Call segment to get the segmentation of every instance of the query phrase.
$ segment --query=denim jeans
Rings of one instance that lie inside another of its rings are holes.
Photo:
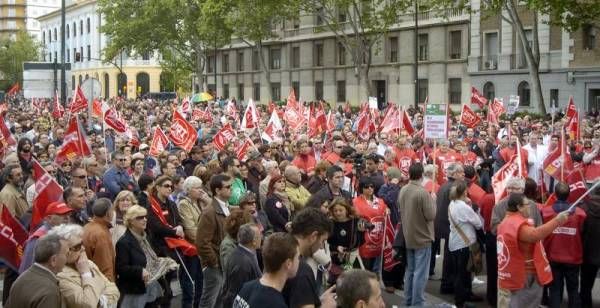
[[[183,266],[180,266],[179,273],[179,278],[182,291],[182,308],[198,307],[199,302],[202,294],[203,278],[201,263],[198,256],[186,256],[182,254],[183,261],[188,273],[187,274]],[[194,282],[189,279],[188,272]]]
[[[428,279],[431,254],[431,246],[419,249],[406,249],[407,257],[407,267],[405,277],[404,289],[406,300],[406,306],[420,306],[424,305],[425,301],[424,293],[426,284]]]
[[[219,298],[222,294],[223,280],[223,276],[220,268],[216,267],[206,267],[203,271],[203,285],[202,294],[200,300],[200,308],[220,308],[222,304],[222,299]]]

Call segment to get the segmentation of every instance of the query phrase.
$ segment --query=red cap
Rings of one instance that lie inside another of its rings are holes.
[[[73,209],[67,206],[65,203],[61,201],[57,201],[52,203],[48,205],[45,212],[45,216],[52,215],[63,215],[69,213],[73,211]]]

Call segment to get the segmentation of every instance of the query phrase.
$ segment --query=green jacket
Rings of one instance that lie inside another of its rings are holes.
[[[229,200],[229,204],[232,205],[239,205],[239,202],[241,198],[246,192],[247,190],[244,184],[241,179],[237,178],[236,177],[233,181],[231,189],[231,196]]]

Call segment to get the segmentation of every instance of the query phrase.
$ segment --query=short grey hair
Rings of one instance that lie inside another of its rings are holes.
[[[202,186],[203,184],[202,180],[199,177],[195,176],[190,176],[185,179],[183,185],[183,190],[186,194],[190,192],[190,191],[193,187]]]
[[[254,228],[257,228],[257,225],[253,223],[247,223],[240,226],[237,236],[238,243],[241,245],[247,245],[253,242],[256,235],[255,232]]]
[[[432,164],[428,164],[424,166],[424,175],[428,176],[432,176],[434,175],[436,170],[436,166]]]
[[[273,170],[279,168],[279,166],[277,162],[275,161],[267,161],[264,167],[265,167],[266,174],[268,174]]]
[[[93,163],[96,162],[96,158],[93,156],[89,157],[87,157],[82,160],[82,166],[87,172],[88,167]]]
[[[456,163],[452,163],[447,167],[446,172],[447,175],[451,175],[455,173],[461,168],[463,168],[463,166],[461,163],[455,162]]]
[[[287,165],[284,172],[284,177],[287,179],[291,177],[291,176],[297,172],[300,172],[300,169],[297,167],[293,165]]]
[[[513,177],[507,181],[507,183],[506,187],[513,187],[525,190],[525,181],[523,178],[519,178]]]
[[[54,234],[47,234],[39,239],[36,244],[34,252],[34,261],[38,263],[45,263],[49,261],[52,256],[56,255],[60,252],[61,248],[61,239],[58,235]]]
[[[48,232],[49,236],[50,234],[58,236],[61,240],[64,240],[69,241],[74,238],[77,237],[82,237],[83,233],[83,229],[84,228],[79,225],[75,224],[63,224],[54,227]]]

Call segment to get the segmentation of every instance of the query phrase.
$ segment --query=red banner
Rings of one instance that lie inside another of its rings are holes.
[[[481,119],[468,105],[464,104],[461,113],[460,122],[469,128],[475,128],[481,121]]]
[[[247,139],[236,148],[236,155],[238,159],[238,160],[242,161],[246,155],[249,150],[249,149],[254,147],[254,143],[249,138],[245,138]]]
[[[121,118],[113,107],[107,110],[104,115],[104,122],[111,128],[115,130],[115,132],[121,133],[125,133],[127,130],[127,124],[124,119]]]
[[[7,96],[11,96],[17,94],[20,90],[20,85],[18,82],[11,86],[11,87],[6,93]]]
[[[234,130],[232,128],[230,124],[226,124],[226,125],[222,127],[220,131],[215,135],[213,139],[213,143],[215,147],[218,151],[222,151],[225,147],[226,144],[230,142],[235,138],[236,134]]]
[[[38,161],[34,159],[32,162],[33,177],[35,182],[35,189],[36,193],[33,200],[32,211],[32,216],[30,226],[30,230],[35,230],[45,216],[46,207],[53,202],[62,201],[63,189],[57,182],[54,177],[47,173],[45,169],[40,165]]]
[[[386,215],[385,220],[385,230],[384,239],[383,254],[383,258],[384,270],[389,272],[393,270],[394,266],[401,262],[394,258],[394,253],[393,248],[394,238],[396,233],[395,226],[393,226],[389,215]]]
[[[58,95],[58,92],[55,92],[55,98],[53,103],[53,107],[52,116],[55,118],[59,118],[63,116],[64,114],[64,109],[62,105],[60,103]]]
[[[188,122],[185,119],[178,111],[174,111],[170,129],[169,132],[169,139],[177,146],[181,147],[187,152],[189,152],[197,140],[197,132],[193,126]]]
[[[561,180],[559,181],[564,181],[564,175],[568,175],[572,170],[574,165],[570,155],[567,151],[565,138],[563,133],[558,147],[551,152],[551,153],[547,155],[543,162],[543,171],[555,178]]]
[[[91,155],[91,148],[87,141],[87,138],[81,130],[79,124],[78,117],[75,115],[71,117],[66,133],[65,133],[62,146],[57,152],[55,161],[58,165],[67,160],[70,160],[77,156],[81,156],[83,157]]]
[[[197,251],[196,247],[184,239],[180,238],[166,237],[164,239],[168,247],[172,249],[177,249],[177,248],[181,249],[185,256],[197,256]],[[150,197],[150,203],[152,212],[156,215],[161,223],[169,228],[173,228],[167,221],[163,213],[159,203],[154,197]]]
[[[488,101],[475,87],[472,87],[471,103],[474,104],[478,105],[480,109],[483,109],[484,106],[487,105]]]
[[[74,93],[70,107],[70,111],[72,115],[83,110],[86,110],[88,106],[88,102],[84,95],[82,90],[81,89],[78,85]]]
[[[166,148],[169,142],[168,138],[162,130],[161,128],[157,127],[156,127],[154,132],[149,151],[149,155],[156,157],[158,157]]]
[[[11,215],[6,206],[2,205],[2,209],[0,225],[0,248],[0,258],[4,261],[16,271],[17,271],[20,265],[24,249],[24,245],[28,237],[28,234],[24,227]]]
[[[496,98],[494,98],[493,102],[490,104],[490,108],[489,109],[493,110],[494,114],[498,117],[504,113],[506,112],[506,110],[504,106],[502,101]]]
[[[496,204],[507,195],[506,187],[509,180],[514,177],[521,178],[526,178],[527,172],[524,168],[520,168],[519,165],[521,165],[521,160],[520,155],[515,154],[504,166],[493,175],[492,179],[492,183]]]

